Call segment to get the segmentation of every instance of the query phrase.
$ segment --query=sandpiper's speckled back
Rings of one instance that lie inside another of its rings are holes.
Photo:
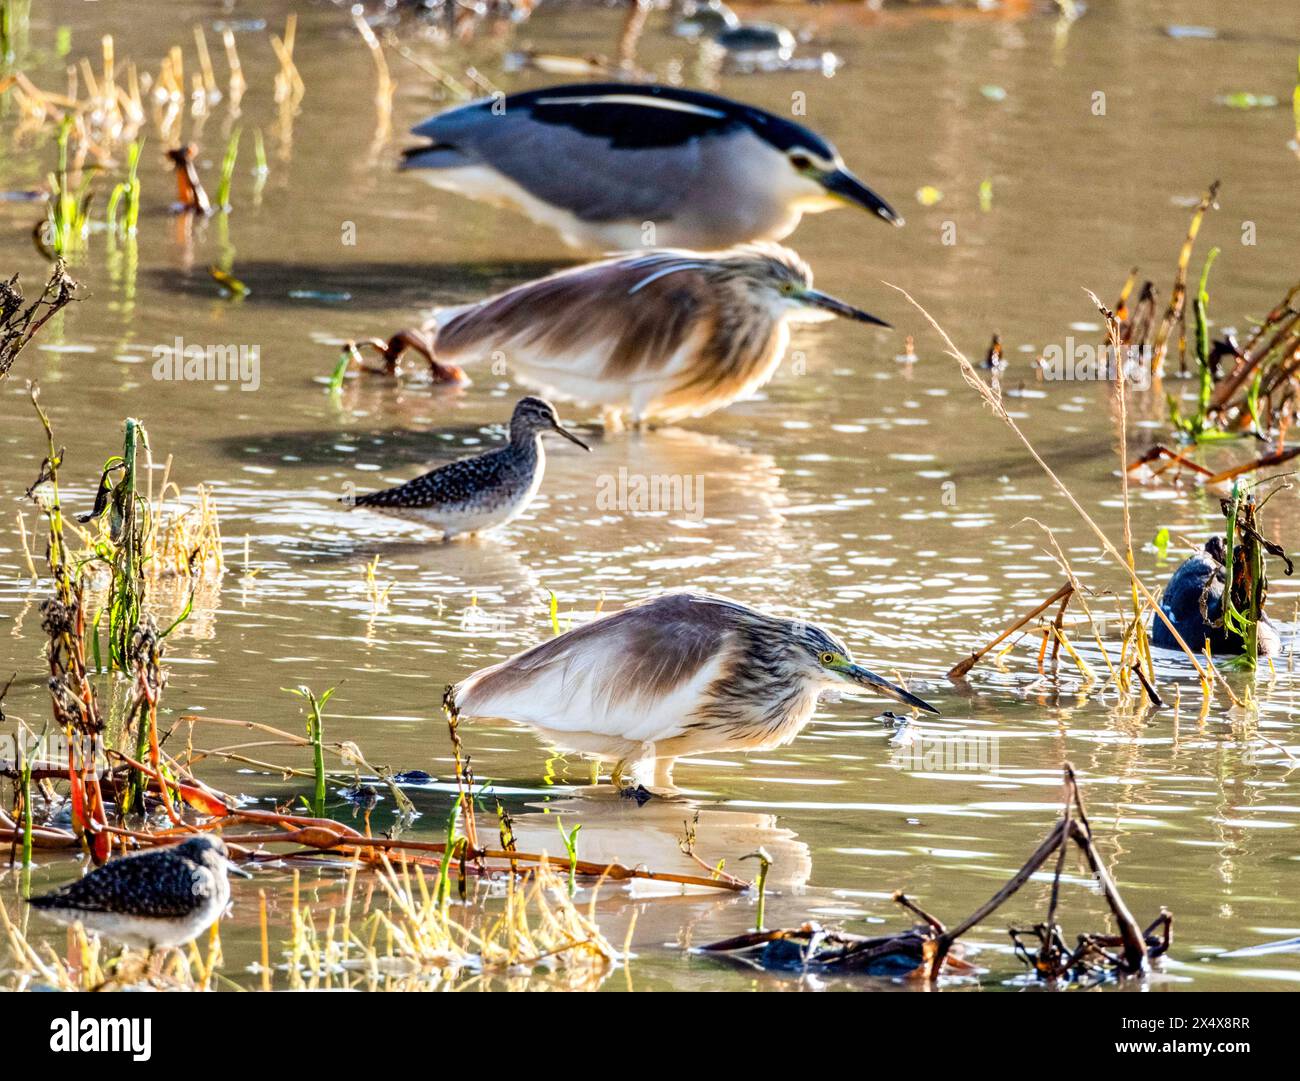
[[[554,407],[543,399],[530,396],[518,401],[511,417],[509,442],[497,449],[439,467],[404,484],[358,497],[354,505],[418,520],[442,529],[447,533],[472,532],[500,524],[524,510],[540,483],[545,464],[539,436],[545,430],[562,430]]]
[[[31,898],[29,903],[37,909],[70,913],[94,913],[158,919],[175,919],[187,917],[211,903],[218,884],[225,881],[227,849],[219,838],[201,835],[178,845],[120,857],[51,893]]]

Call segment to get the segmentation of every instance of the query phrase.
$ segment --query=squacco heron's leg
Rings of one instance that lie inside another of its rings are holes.
[[[625,771],[627,770],[629,763],[627,759],[620,759],[614,765],[611,771],[611,783],[615,789],[620,790],[626,787],[630,787],[631,782],[625,777]]]
[[[439,383],[466,384],[470,381],[460,367],[441,363],[435,358],[433,341],[421,330],[408,329],[397,332],[386,341],[376,338],[365,339],[354,343],[358,351],[364,347],[374,349],[384,360],[383,374],[395,375],[400,357],[409,348],[425,358],[429,364],[433,381]]]
[[[619,790],[635,788],[639,784],[643,784],[655,764],[655,745],[651,742],[642,742],[635,751],[626,755],[617,762],[613,768],[611,780],[615,788]]]

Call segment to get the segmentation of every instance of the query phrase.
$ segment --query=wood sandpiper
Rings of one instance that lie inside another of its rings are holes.
[[[541,440],[542,433],[553,430],[588,451],[588,445],[562,426],[553,406],[545,400],[532,396],[519,399],[511,418],[508,443],[493,451],[447,464],[399,486],[356,497],[354,505],[423,524],[442,531],[445,541],[459,535],[472,535],[504,524],[522,513],[537,493],[545,471],[545,455]]]

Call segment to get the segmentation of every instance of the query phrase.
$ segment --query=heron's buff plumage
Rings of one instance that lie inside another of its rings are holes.
[[[784,621],[706,594],[678,592],[638,604],[575,629],[466,679],[453,690],[457,707],[463,715],[506,716],[517,695],[534,693],[546,682],[548,700],[561,712],[548,725],[554,732],[584,731],[577,717],[563,714],[567,704],[585,691],[584,679],[592,679],[593,697],[607,714],[650,707],[712,672],[694,707],[674,719],[673,732],[661,734],[661,753],[674,755],[721,747],[771,747],[791,739],[814,711],[818,688],[795,676],[804,663]],[[574,704],[582,716],[590,716],[592,701]]]
[[[757,260],[776,264],[778,272],[803,285],[811,282],[811,271],[795,253],[776,245],[752,245],[721,253],[693,253],[668,250],[634,254],[560,272],[451,313],[436,329],[435,351],[441,360],[460,363],[501,353],[509,361],[513,350],[546,355],[542,368],[563,369],[566,357],[581,356],[598,343],[603,346],[603,365],[596,378],[629,383],[672,374],[671,382],[656,396],[655,412],[701,412],[751,391],[771,377],[789,338],[778,313],[757,307],[746,295],[746,280]],[[688,360],[674,375],[666,370],[684,355]]]
[[[593,621],[539,645],[504,663],[479,672],[456,687],[456,705],[464,714],[490,715],[492,701],[527,686],[539,673],[552,668],[566,676],[571,666],[581,670],[590,662],[589,650],[611,650],[621,658],[618,664],[606,667],[602,673],[602,691],[609,706],[632,702],[639,697],[657,697],[689,682],[714,656],[721,638],[732,630],[724,608],[711,606],[691,613],[689,622],[671,618],[648,619],[645,603]],[[689,598],[681,594],[683,605]]]

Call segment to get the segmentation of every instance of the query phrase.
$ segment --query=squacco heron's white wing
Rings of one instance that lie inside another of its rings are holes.
[[[583,733],[638,742],[651,742],[679,736],[715,680],[727,677],[736,643],[730,607],[705,596],[682,593],[656,598],[574,629],[465,679],[452,690],[456,707],[465,716],[499,717],[557,733]]]

